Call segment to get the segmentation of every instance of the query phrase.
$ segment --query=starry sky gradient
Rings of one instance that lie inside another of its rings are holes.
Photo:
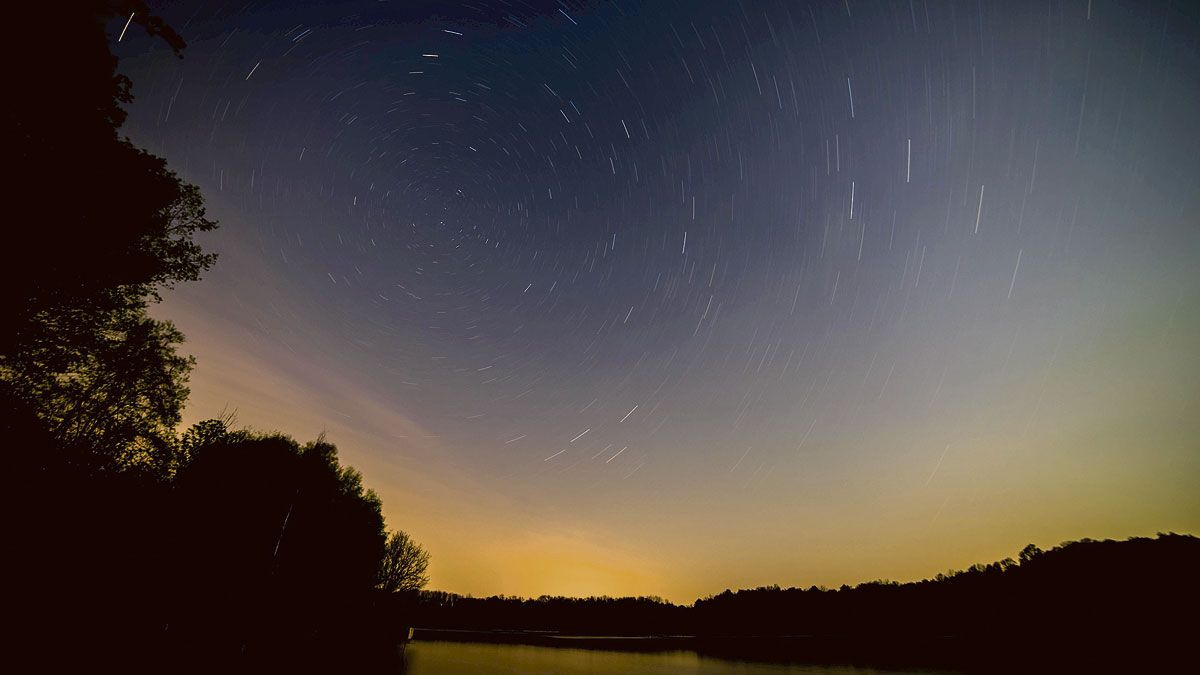
[[[1006,2],[941,0],[677,2],[178,2],[155,5],[190,43],[182,60],[132,29],[114,48],[135,85],[127,133],[202,188],[223,228],[203,241],[222,257],[203,282],[178,288],[157,311],[182,327],[197,358],[188,421],[236,408],[241,423],[309,439],[324,429],[383,498],[389,524],[409,531],[433,553],[432,587],[476,594],[656,594],[684,602],[729,587],[852,583],[872,578],[908,579],[1012,555],[1025,543],[1200,530],[1200,359],[1200,132],[1200,45],[1196,11],[1170,2]]]

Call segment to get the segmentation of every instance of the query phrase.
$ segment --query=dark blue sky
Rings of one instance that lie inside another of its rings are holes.
[[[432,548],[435,586],[474,593],[656,593],[682,599],[736,585],[834,583],[879,576],[910,577],[1011,554],[1025,543],[1198,528],[1197,453],[1198,211],[1200,88],[1196,14],[1169,2],[478,2],[172,2],[155,5],[190,43],[181,61],[133,30],[115,47],[137,95],[126,132],[202,188],[223,228],[208,241],[223,257],[205,281],[177,291],[161,310],[183,328],[200,363],[193,379],[192,418],[236,407],[243,423],[306,436],[325,429],[383,496],[389,519]]]

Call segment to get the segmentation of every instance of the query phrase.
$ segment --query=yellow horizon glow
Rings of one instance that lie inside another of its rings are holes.
[[[281,358],[278,350],[236,339],[237,326],[201,309],[172,304],[162,314],[175,320],[190,338],[184,349],[198,355],[186,424],[235,408],[240,423],[261,430],[279,430],[305,441],[324,431],[382,499],[388,525],[408,532],[432,553],[430,588],[471,595],[659,596],[681,604],[725,590],[769,585],[834,587],[877,579],[907,581],[1014,556],[1028,542],[1047,548],[1068,540],[1152,536],[1159,531],[1200,532],[1200,502],[1192,489],[1196,468],[1193,438],[1179,422],[1197,396],[1178,383],[1173,396],[1155,396],[1170,374],[1154,370],[1118,388],[1088,387],[1090,365],[1113,356],[1106,347],[1065,358],[1043,397],[1052,404],[1075,400],[1072,410],[1059,407],[1026,430],[972,416],[964,406],[948,418],[956,421],[917,429],[904,421],[877,429],[857,450],[872,459],[856,470],[824,469],[817,480],[801,467],[778,468],[754,490],[682,480],[665,490],[628,493],[634,505],[604,504],[604,494],[580,502],[577,512],[548,508],[443,459],[454,453],[436,435],[347,380],[298,355]],[[1127,443],[1139,438],[1157,449],[1140,462],[1129,463]],[[1012,386],[1032,389],[1040,380],[1033,374]],[[1176,355],[1159,352],[1156,363],[1169,364]]]

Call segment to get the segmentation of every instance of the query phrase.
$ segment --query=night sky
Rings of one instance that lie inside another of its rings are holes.
[[[311,439],[323,430],[381,496],[389,526],[405,529],[432,552],[432,588],[478,594],[655,594],[683,602],[730,587],[853,583],[874,578],[910,579],[1014,555],[1023,544],[1200,530],[1200,44],[1196,10],[1181,2],[883,0],[324,2],[156,2],[155,7],[190,43],[182,60],[138,30],[108,26],[123,70],[135,82],[126,133],[201,188],[222,228],[202,241],[222,257],[204,281],[176,289],[155,312],[178,323],[196,357],[188,422],[236,409],[240,424]]]

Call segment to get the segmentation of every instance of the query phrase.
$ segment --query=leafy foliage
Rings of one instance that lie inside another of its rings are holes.
[[[148,310],[173,284],[197,280],[216,260],[195,239],[214,228],[199,190],[167,168],[166,162],[120,136],[132,83],[117,72],[104,25],[115,19],[132,21],[179,53],[185,43],[140,0],[79,0],[56,12],[26,1],[9,7],[16,53],[38,54],[39,68],[13,67],[11,88],[21,97],[4,108],[0,144],[16,170],[6,177],[8,214],[0,241],[15,259],[0,269],[0,440],[13,447],[17,503],[28,509],[16,524],[13,561],[21,588],[11,612],[21,625],[18,638],[46,671],[201,672],[292,670],[321,663],[321,672],[341,672],[367,656],[394,655],[398,620],[381,615],[375,587],[386,540],[379,499],[323,438],[303,445],[285,436],[231,430],[231,419],[207,420],[177,435],[193,360],[177,352],[184,336],[169,322],[153,318]]]
[[[0,382],[8,396],[30,406],[60,447],[73,449],[77,459],[96,469],[155,468],[154,454],[169,447],[187,393],[186,382],[193,361],[175,353],[183,337],[170,323],[153,319],[146,309],[160,298],[160,290],[179,282],[195,280],[216,261],[193,240],[196,234],[214,229],[197,186],[184,183],[161,159],[138,148],[117,133],[126,116],[121,106],[132,100],[130,81],[116,72],[116,60],[109,52],[103,22],[113,17],[130,15],[152,35],[160,36],[178,53],[184,46],[181,38],[150,13],[144,2],[92,0],[55,18],[54,36],[68,47],[54,78],[37,69],[15,68],[22,104],[5,108],[6,146],[19,171],[5,179],[18,199],[9,200],[11,228],[4,230],[6,249],[19,252],[17,263],[0,268],[0,311],[6,319],[0,331]],[[29,3],[16,3],[17,20],[24,25],[42,25],[42,18]],[[16,39],[45,39],[39,31],[26,31]]]
[[[64,342],[53,328],[44,331],[44,337],[5,359],[4,377],[22,398],[33,403],[40,419],[61,447],[74,453],[72,459],[97,470],[133,468],[165,475],[166,467],[156,465],[168,455],[188,392],[185,382],[194,360],[176,353],[175,348],[184,338],[171,323],[149,318],[142,309],[109,313],[75,342]]]

